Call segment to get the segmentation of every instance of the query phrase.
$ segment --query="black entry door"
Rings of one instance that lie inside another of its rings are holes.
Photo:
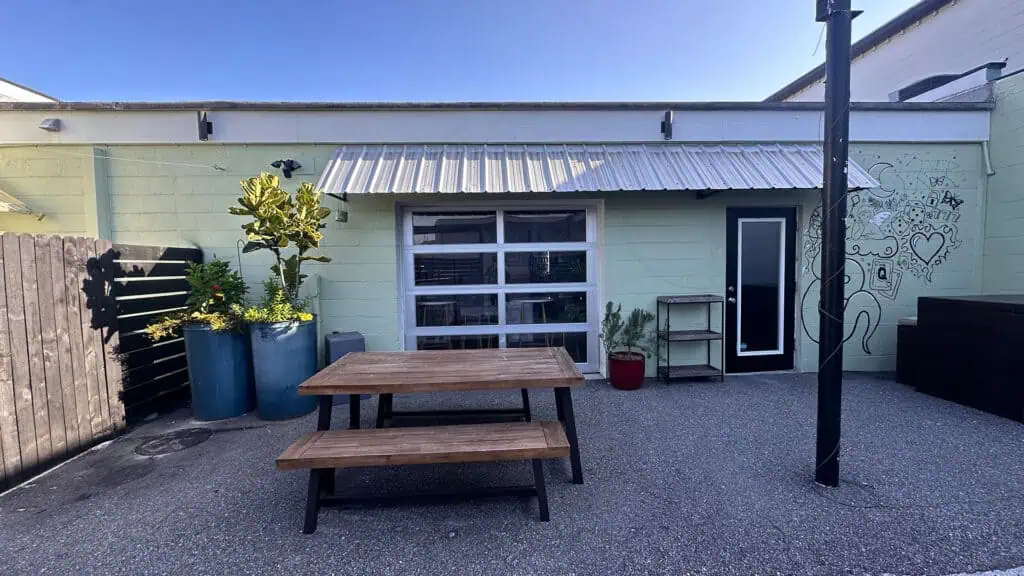
[[[725,329],[726,369],[728,373],[793,369],[794,363],[796,212],[796,208],[747,208],[727,208],[726,325]]]

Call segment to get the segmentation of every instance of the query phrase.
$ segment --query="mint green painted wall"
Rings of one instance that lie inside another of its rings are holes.
[[[237,201],[240,180],[268,169],[271,161],[288,157],[299,161],[304,167],[285,184],[292,189],[302,180],[316,180],[335,147],[328,145],[290,146],[189,145],[185,146],[111,146],[109,156],[145,162],[108,159],[107,174],[111,212],[111,235],[116,242],[203,247],[207,259],[214,256],[236,262],[236,242],[242,238],[240,227],[245,219],[228,215],[228,208]],[[369,349],[388,350],[399,348],[397,306],[394,196],[356,197],[349,205],[349,223],[328,222],[322,252],[334,260],[329,264],[310,264],[303,270],[311,274],[306,286],[307,294],[316,294],[319,275],[320,313],[323,332],[356,330],[364,333]],[[260,282],[269,275],[269,256],[256,253],[242,256],[242,271],[258,296]],[[328,198],[326,205],[336,211],[339,203]]]
[[[898,319],[915,314],[917,296],[969,294],[981,291],[981,205],[984,188],[980,145],[852,145],[851,157],[880,180],[882,188],[851,193],[848,236],[846,332],[850,339],[844,349],[844,367],[857,371],[894,371]],[[695,200],[692,193],[604,194],[604,299],[623,303],[623,310],[638,306],[655,311],[655,297],[664,293],[725,293],[725,227],[727,206],[796,206],[798,211],[796,325],[796,368],[804,372],[817,370],[818,290],[819,250],[811,220],[819,203],[819,191],[739,191],[722,193],[705,200]],[[704,362],[705,344],[678,344],[673,350],[673,362]],[[689,316],[679,316],[686,325],[673,324],[679,328],[703,326],[705,313],[696,308]],[[888,278],[900,278],[896,285],[871,279],[871,272],[884,267]],[[930,214],[928,203],[930,194],[937,193],[936,214]],[[940,203],[946,192],[952,194],[950,204]],[[718,358],[718,344],[712,344],[713,358]],[[872,218],[880,219],[882,225],[874,226]],[[648,373],[653,374],[653,362],[649,362]],[[915,202],[923,206],[919,214]],[[877,216],[888,211],[888,218]]]
[[[994,83],[996,106],[991,116],[990,157],[994,173],[988,178],[984,258],[984,292],[989,293],[1024,293],[1024,73],[1014,76]]]
[[[70,235],[95,234],[95,223],[87,217],[88,208],[87,204],[93,194],[93,180],[91,174],[91,161],[92,146],[34,146],[30,147],[0,147],[0,189],[14,196],[27,205],[30,210],[46,215],[41,221],[34,215],[0,213],[0,230],[21,233],[58,233]]]
[[[372,350],[400,349],[397,287],[396,202],[410,199],[453,203],[522,200],[599,200],[601,299],[622,302],[624,310],[639,306],[653,310],[656,295],[704,292],[725,293],[725,209],[729,206],[794,206],[798,208],[797,369],[815,371],[818,351],[812,337],[817,333],[815,235],[808,230],[819,199],[818,191],[733,191],[697,201],[692,193],[647,193],[584,195],[455,195],[439,197],[377,195],[357,196],[349,203],[349,223],[328,222],[323,251],[335,261],[309,267],[322,281],[309,283],[312,293],[319,289],[323,330],[359,330]],[[980,145],[852,145],[850,155],[883,183],[881,189],[851,194],[848,334],[844,365],[851,370],[893,370],[897,320],[913,314],[918,295],[972,294],[981,291],[983,174]],[[315,180],[334,150],[332,145],[285,146],[200,144],[183,146],[111,146],[99,150],[109,158],[98,165],[87,159],[59,163],[50,147],[0,148],[0,186],[22,198],[62,198],[68,201],[49,205],[58,214],[69,205],[78,211],[55,221],[54,233],[73,234],[103,228],[99,214],[87,217],[90,203],[96,212],[105,200],[109,205],[109,236],[117,242],[201,246],[207,254],[234,261],[242,220],[226,213],[236,199],[240,180],[267,168],[273,159],[294,158],[305,166],[292,181]],[[241,269],[254,286],[267,275],[268,260],[258,255],[244,255]],[[704,349],[697,345],[681,345],[672,352],[677,360],[703,361]],[[871,281],[877,262],[886,266],[887,278],[899,276],[899,286]],[[703,311],[673,317],[679,322],[703,323]],[[892,227],[900,215],[912,219],[894,231]],[[956,212],[955,222],[942,221],[945,212]],[[930,193],[936,193],[936,207],[927,205]],[[870,222],[889,212],[877,227]],[[78,147],[76,153],[90,153],[91,147]],[[339,203],[327,200],[333,211]],[[810,298],[800,298],[810,287]]]
[[[855,371],[890,371],[895,369],[896,325],[901,318],[915,315],[918,296],[962,295],[981,291],[981,252],[982,208],[984,185],[980,145],[923,145],[887,144],[879,145],[851,146],[850,156],[882,183],[877,189],[850,192],[848,199],[846,286],[846,345],[844,349],[844,369]],[[805,213],[800,248],[801,283],[800,370],[815,371],[818,351],[815,343],[819,322],[816,293],[820,288],[816,272],[820,270],[819,215],[817,202]]]

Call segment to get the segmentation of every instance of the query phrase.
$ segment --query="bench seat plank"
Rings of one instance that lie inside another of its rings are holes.
[[[491,461],[563,458],[569,455],[570,447],[562,423],[555,421],[537,421],[422,427],[317,431],[305,435],[290,446],[276,459],[276,467],[281,470],[366,467],[442,463],[485,462]]]

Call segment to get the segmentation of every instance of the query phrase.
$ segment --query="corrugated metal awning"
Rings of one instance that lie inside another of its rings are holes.
[[[813,189],[822,187],[823,154],[820,146],[788,144],[758,145],[713,145],[646,144],[636,145],[348,145],[339,147],[320,177],[318,187],[329,193],[493,193],[670,190],[792,189]],[[868,188],[879,185],[867,172],[850,161],[849,188]]]

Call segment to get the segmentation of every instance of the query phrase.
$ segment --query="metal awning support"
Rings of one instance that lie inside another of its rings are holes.
[[[19,214],[36,216],[39,221],[45,218],[45,214],[34,212],[30,209],[21,201],[12,195],[0,189],[0,214],[6,213],[15,214]]]

